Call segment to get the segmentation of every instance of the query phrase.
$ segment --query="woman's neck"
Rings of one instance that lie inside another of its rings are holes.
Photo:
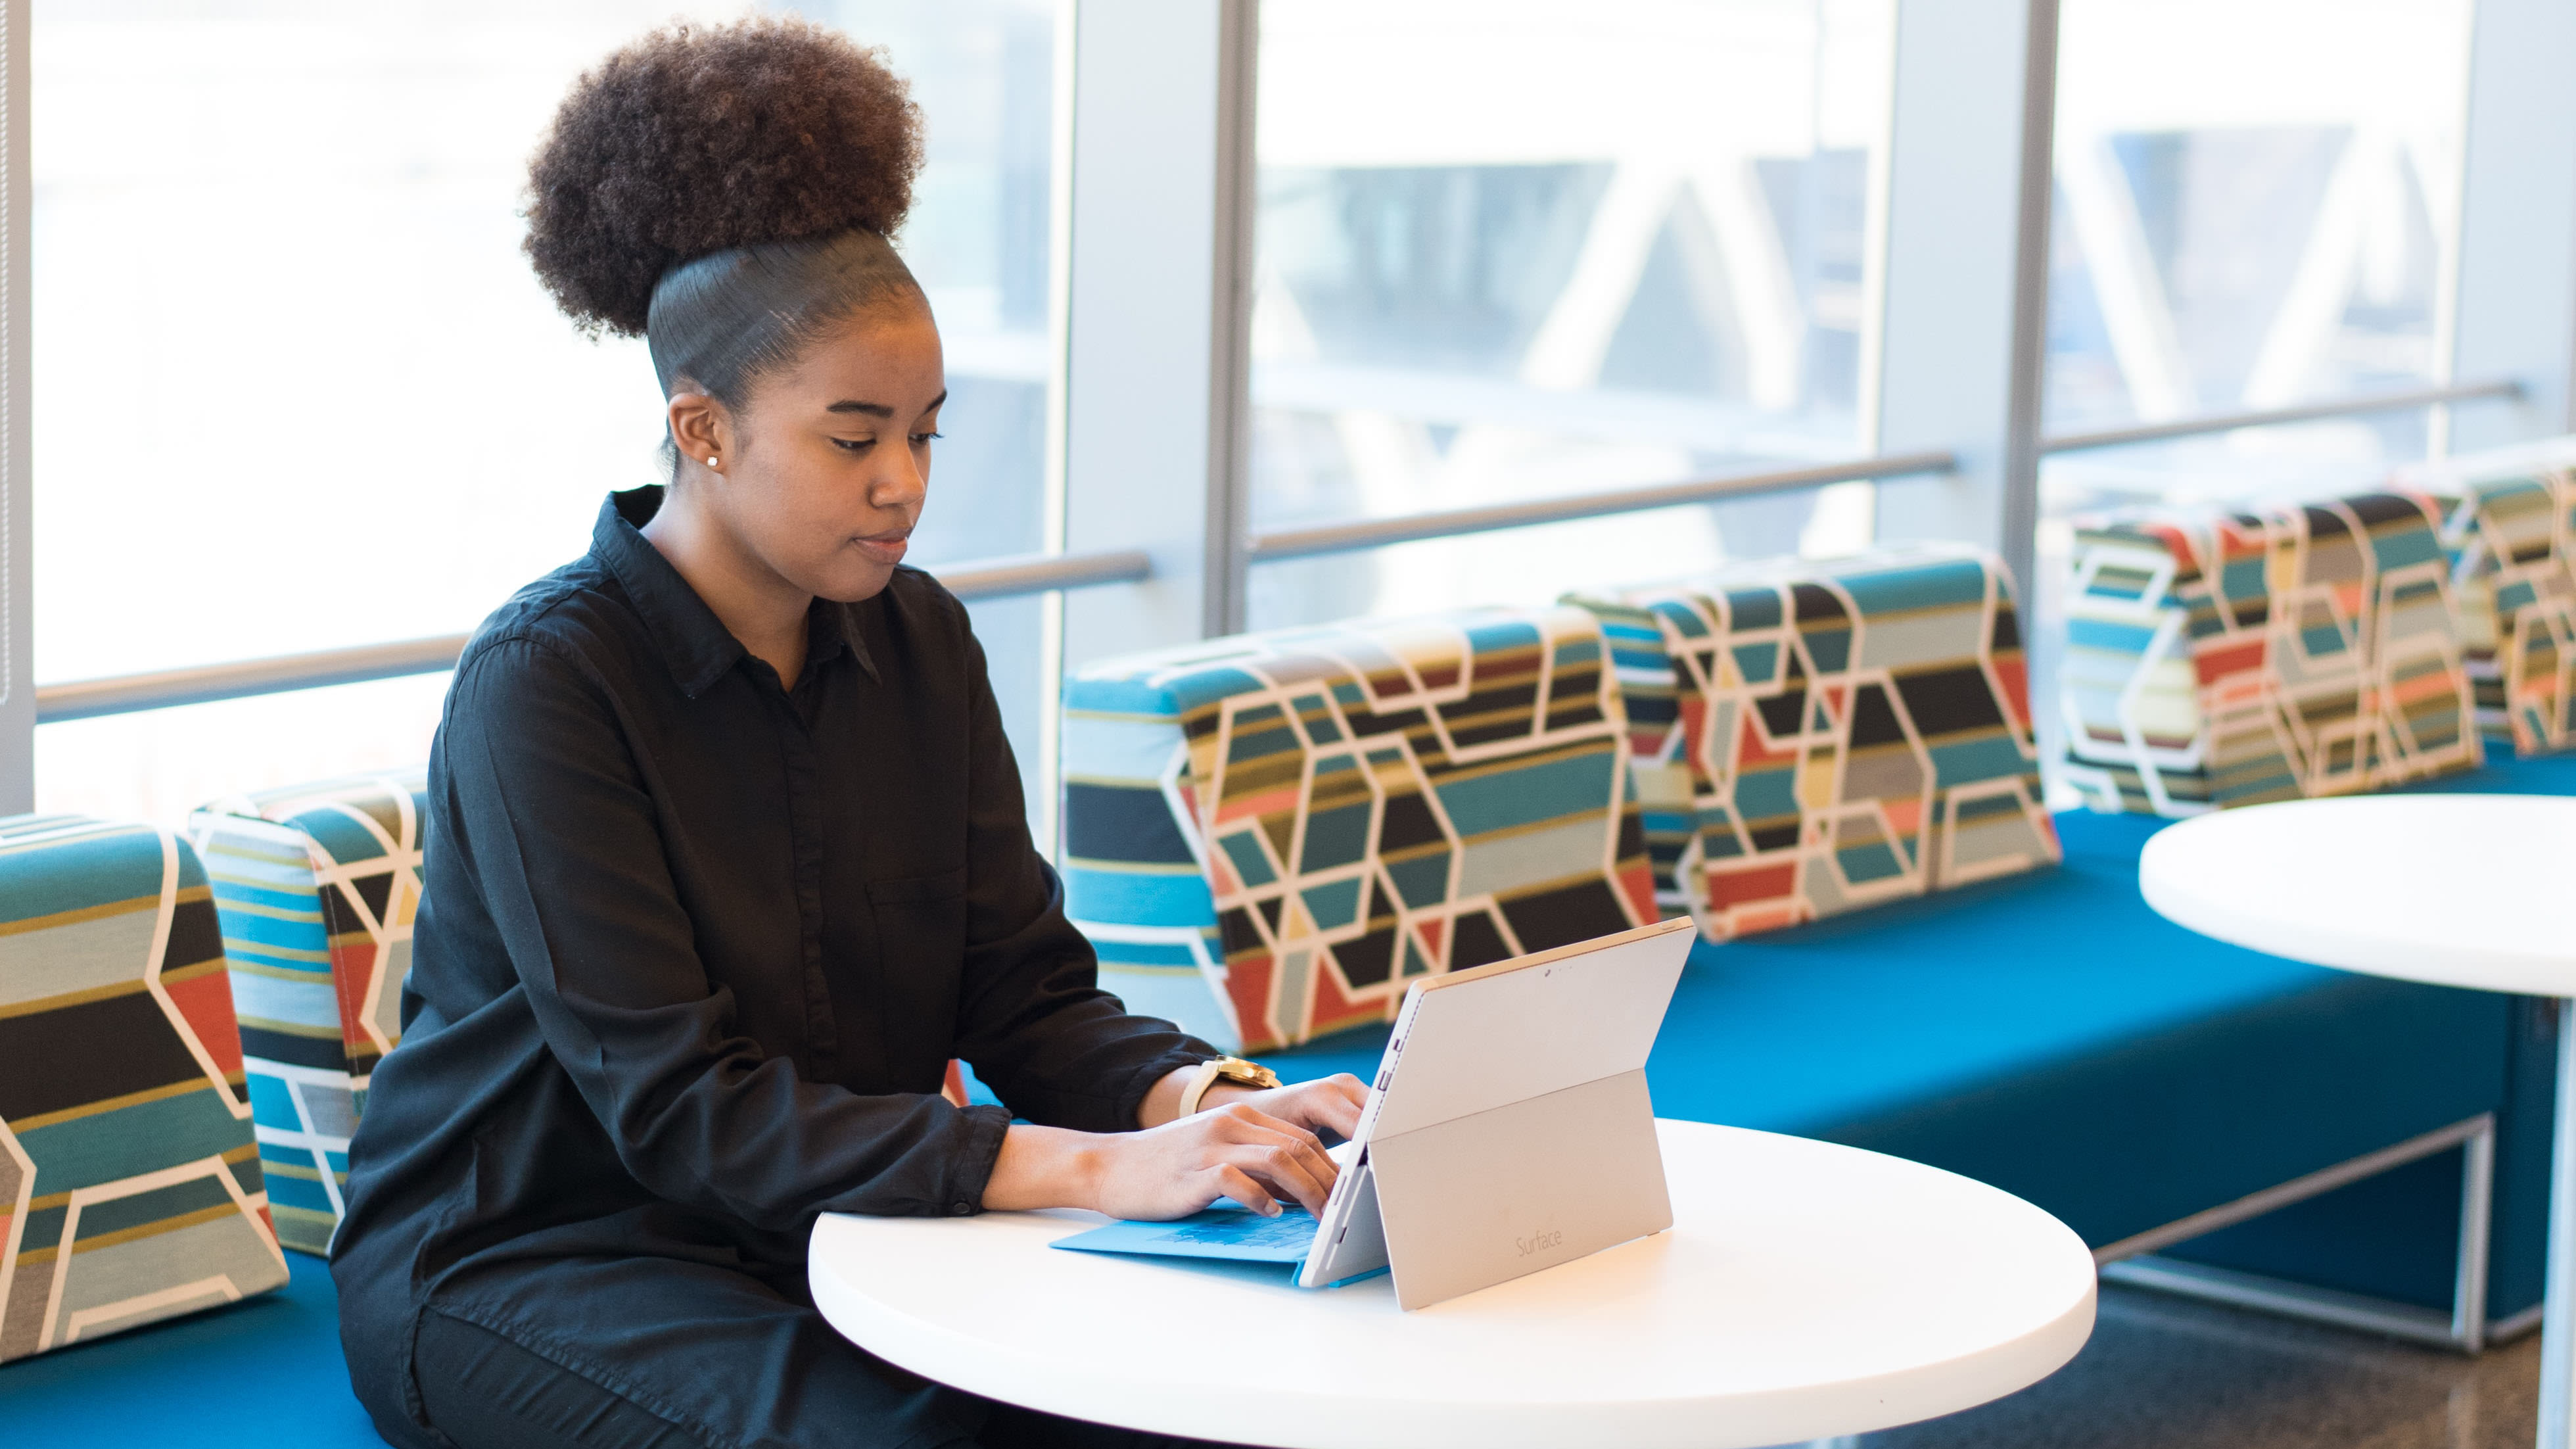
[[[812,597],[788,582],[742,545],[738,537],[695,501],[693,490],[667,488],[661,506],[641,530],[646,540],[669,562],[738,641],[775,670],[783,687],[793,688],[805,662]]]

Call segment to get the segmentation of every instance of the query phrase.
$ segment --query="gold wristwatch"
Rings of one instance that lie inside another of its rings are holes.
[[[1236,1057],[1221,1057],[1201,1063],[1182,1092],[1177,1117],[1186,1117],[1197,1112],[1206,1092],[1219,1080],[1235,1082],[1260,1090],[1278,1087],[1282,1082],[1274,1071],[1257,1063]]]

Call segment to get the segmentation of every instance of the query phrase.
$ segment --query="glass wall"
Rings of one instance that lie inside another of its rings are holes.
[[[522,166],[567,83],[609,49],[673,15],[676,0],[411,0],[351,7],[310,0],[41,0],[33,7],[36,678],[61,681],[463,632],[519,584],[580,552],[601,492],[652,479],[661,416],[640,345],[583,341],[555,314],[519,254]],[[1881,393],[1910,419],[1944,374],[1909,351],[1882,374],[1879,341],[1893,254],[1940,278],[2005,275],[2017,147],[2005,110],[1941,102],[2009,93],[2019,67],[1968,64],[1974,7],[1922,0],[1901,58],[1895,0],[1277,0],[1259,7],[1251,300],[1210,335],[1250,337],[1250,529],[1258,533],[1694,480],[1872,454]],[[2061,0],[2042,433],[2058,436],[2450,382],[2457,291],[2472,23],[2545,0]],[[1064,399],[1055,277],[1118,246],[1114,217],[1063,237],[1064,0],[757,0],[848,29],[911,79],[927,120],[929,161],[903,245],[941,320],[953,396],[914,558],[933,566],[1056,547],[1050,420]],[[1499,602],[1698,573],[1726,558],[1866,547],[1883,498],[1857,483],[1254,566],[1252,626]],[[41,728],[39,804],[168,819],[213,794],[422,757],[443,682],[434,676]],[[2032,645],[2042,728],[2053,729],[2053,618],[2073,518],[2101,508],[2358,488],[2445,446],[2438,408],[2048,454],[2041,470]],[[1043,804],[1057,606],[1029,597],[976,607],[1010,729]],[[1959,454],[1958,475],[1895,485],[1942,498],[1904,531],[1992,539],[2004,417],[1978,415],[1906,441]],[[1953,127],[1905,149],[1889,135],[1900,59],[1912,98]],[[1973,226],[1888,214],[1891,175],[1910,199],[1928,176]],[[1175,81],[1219,96],[1234,59],[1210,51]],[[2536,415],[2558,409],[2550,377],[2518,360]],[[689,16],[734,16],[756,0],[677,0]],[[1166,609],[1145,630],[1161,643],[1196,626]]]
[[[33,11],[36,527],[44,541],[35,597],[37,678],[77,679],[466,631],[521,584],[582,553],[603,492],[656,480],[659,397],[640,342],[582,340],[554,310],[519,253],[524,163],[570,81],[613,48],[679,12],[718,19],[744,7],[654,0],[445,0],[437,5],[264,0],[214,7],[191,0],[48,0]],[[943,322],[953,395],[916,558],[930,564],[1037,549],[1043,542],[1048,177],[1054,7],[1045,0],[850,0],[802,8],[888,49],[926,111],[931,157],[905,244]],[[38,732],[38,805],[170,820],[210,795],[424,758],[439,696],[434,682],[404,682],[44,727]],[[1042,689],[1040,606],[1012,600],[978,612],[1016,737],[1031,736]]]
[[[929,294],[940,327],[951,402],[943,409],[927,504],[909,556],[925,566],[1044,551],[1054,544],[1046,458],[1051,322],[1051,188],[1057,3],[1052,0],[806,0],[793,7],[884,50],[895,71],[909,79],[925,117],[928,158],[899,247]],[[971,609],[1034,807],[1051,787],[1041,766],[1041,715],[1053,702],[1046,600],[1031,597],[991,601]]]
[[[2260,409],[2447,382],[2452,289],[2457,263],[2471,0],[2062,0],[2043,433],[2051,435]],[[2075,516],[2111,507],[2247,501],[2368,487],[2435,445],[2433,410],[2417,409],[2049,456],[2042,467],[2033,664],[2037,699],[2053,699],[2057,607]],[[2054,739],[2055,710],[2041,709],[2042,735]]]
[[[1893,0],[1304,0],[1263,7],[1258,86],[1258,258],[1252,320],[1252,498],[1256,528],[1439,510],[1848,456],[1866,449],[1876,244],[1873,238],[1888,112]],[[1255,626],[1370,612],[1406,612],[1472,600],[1550,597],[1564,587],[1696,570],[1725,555],[1847,549],[1868,539],[1866,489],[1819,508],[1812,492],[1259,568],[1249,594]]]
[[[2064,0],[2061,21],[2046,408],[2048,432],[2274,407],[2442,379],[2457,232],[2472,0]],[[2401,414],[2378,426],[2399,449],[2421,448],[2421,417]]]

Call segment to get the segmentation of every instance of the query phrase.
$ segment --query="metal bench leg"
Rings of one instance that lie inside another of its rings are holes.
[[[2491,1330],[2485,1318],[2495,1134],[2493,1114],[2483,1114],[2101,1248],[2094,1253],[2104,1279],[2476,1353],[2487,1343]],[[2155,1256],[2155,1251],[2457,1146],[2464,1152],[2464,1166],[2453,1303],[2449,1312]],[[2576,1449],[2562,1441],[2544,1440],[2544,1449]],[[2553,1230],[2552,1284],[2559,1282]]]

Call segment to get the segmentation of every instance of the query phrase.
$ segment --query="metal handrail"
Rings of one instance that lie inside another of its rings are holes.
[[[929,569],[958,599],[970,601],[1027,595],[1116,583],[1144,581],[1154,571],[1150,554],[1141,548],[1070,554],[1035,554],[979,560]]]
[[[1263,532],[1249,538],[1246,558],[1257,564],[1356,551],[1401,543],[1622,514],[1831,484],[1954,471],[1958,460],[1948,451],[1924,451],[1676,483]],[[40,724],[442,671],[452,667],[470,636],[454,635],[37,686],[37,717]],[[2525,389],[2515,380],[2413,390],[2043,438],[2038,449],[2045,454],[2095,449],[2248,428],[2470,401],[2518,399]],[[993,599],[1147,579],[1153,571],[1149,554],[1132,549],[1073,554],[1012,556],[970,561],[930,570],[961,600]]]
[[[456,634],[404,641],[44,685],[37,687],[37,722],[41,724],[444,671],[453,667],[471,635]],[[1151,558],[1143,549],[1061,555],[1026,555],[967,561],[928,570],[962,600],[992,599],[1145,579],[1152,573]]]
[[[2479,400],[2516,400],[2525,395],[2523,385],[2514,379],[2359,396],[2274,409],[2227,414],[2046,437],[2039,441],[2039,452],[2045,454],[2104,448],[2267,426]]]
[[[1853,481],[1954,471],[1956,456],[1946,451],[1924,451],[1686,482],[1264,532],[1250,538],[1247,551],[1250,561],[1259,563],[1361,550],[1406,542],[1598,517]]]
[[[37,686],[37,723],[43,724],[249,696],[443,671],[452,668],[471,635],[457,634],[412,640]]]

